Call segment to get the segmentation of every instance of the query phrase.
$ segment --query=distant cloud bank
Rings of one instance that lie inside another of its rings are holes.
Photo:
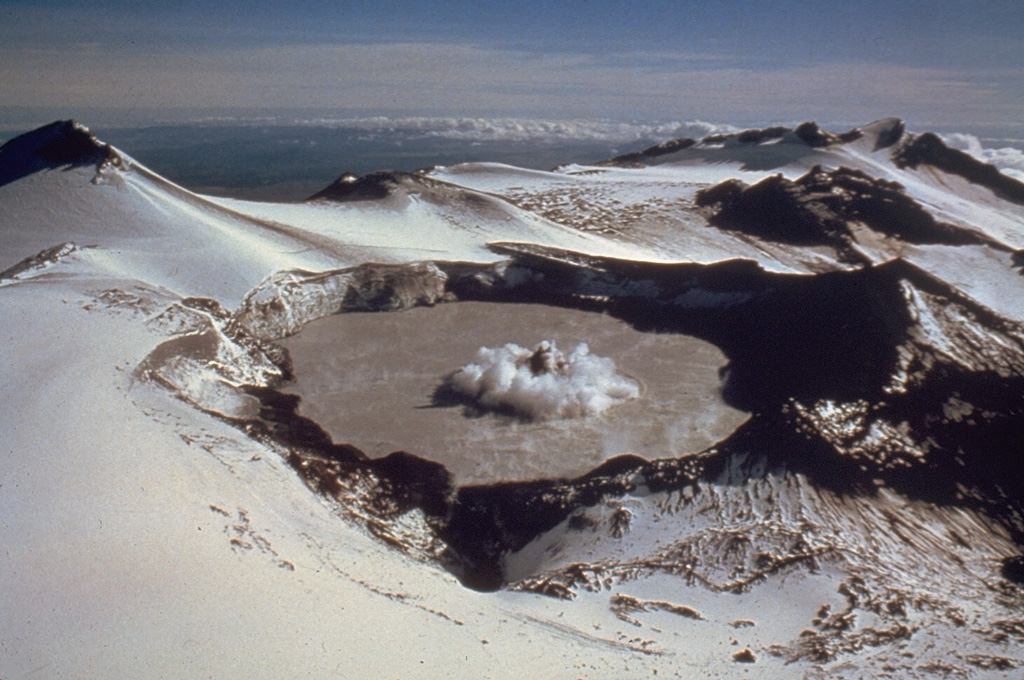
[[[638,123],[580,120],[554,120],[519,118],[441,117],[368,117],[358,118],[304,117],[218,117],[199,118],[195,124],[221,125],[290,125],[345,129],[364,133],[368,138],[398,135],[408,138],[434,138],[486,142],[500,141],[540,143],[603,142],[615,143],[642,140],[662,140],[683,137],[701,138],[713,134],[739,131],[736,126],[702,121],[678,121],[659,123]]]

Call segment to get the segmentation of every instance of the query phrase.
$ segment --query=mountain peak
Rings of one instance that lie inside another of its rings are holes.
[[[72,119],[56,121],[14,138],[0,147],[0,186],[30,174],[46,169],[94,165],[98,168],[107,163],[119,165],[124,161],[119,153],[110,145],[102,142],[86,127]]]
[[[789,144],[801,144],[813,148],[840,146],[866,138],[874,144],[874,150],[891,146],[901,139],[905,128],[902,119],[893,117],[879,120],[861,127],[856,127],[841,133],[835,133],[824,130],[815,121],[807,121],[793,128],[778,125],[762,128],[754,128],[735,132],[715,133],[699,139],[687,138],[672,139],[642,150],[621,155],[596,163],[605,166],[638,167],[670,161],[676,158],[678,153],[690,149],[753,147],[782,142]]]

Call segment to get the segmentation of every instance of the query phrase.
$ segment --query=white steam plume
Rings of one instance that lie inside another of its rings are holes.
[[[590,355],[587,343],[581,343],[567,356],[560,352],[553,341],[544,340],[531,350],[511,343],[495,348],[482,347],[478,351],[474,362],[463,367],[450,377],[450,385],[456,392],[469,398],[483,409],[513,413],[526,419],[541,420],[572,418],[598,415],[611,406],[640,395],[637,383],[617,373],[612,359]]]

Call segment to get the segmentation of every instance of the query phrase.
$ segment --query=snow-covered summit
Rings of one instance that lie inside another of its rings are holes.
[[[84,126],[73,120],[57,121],[15,138],[0,146],[0,186],[47,168],[93,166],[98,169],[105,164],[120,165],[123,157],[112,147],[100,141]]]

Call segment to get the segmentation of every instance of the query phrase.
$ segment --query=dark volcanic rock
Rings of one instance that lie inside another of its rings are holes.
[[[745,130],[737,133],[720,133],[706,136],[699,141],[703,145],[710,145],[723,144],[734,140],[742,144],[758,144],[770,140],[782,138],[792,130],[783,126],[772,126],[765,128],[757,128]]]
[[[86,128],[73,120],[55,122],[14,138],[0,147],[0,186],[45,169],[80,167],[92,165],[99,169],[106,164],[120,166],[123,162],[121,156],[108,144],[102,143]]]
[[[797,126],[793,131],[795,135],[812,147],[823,147],[832,145],[849,143],[863,137],[863,132],[855,128],[845,133],[837,135],[823,130],[813,121],[808,121]]]
[[[633,152],[617,156],[611,159],[599,162],[595,165],[627,167],[642,167],[647,160],[670,154],[693,146],[698,142],[691,138],[679,138],[664,142],[637,152]]]
[[[338,202],[373,201],[385,199],[393,193],[402,180],[412,176],[408,173],[393,171],[379,171],[360,177],[351,173],[345,173],[329,186],[308,198],[307,200],[328,200]]]
[[[907,195],[899,183],[871,177],[861,171],[842,167],[831,172],[816,166],[795,181],[780,175],[770,176],[749,186],[733,178],[697,193],[696,205],[715,209],[708,222],[715,226],[740,231],[773,241],[803,246],[822,245],[834,248],[841,259],[853,262],[866,262],[865,257],[854,249],[856,238],[850,226],[854,222],[861,223],[875,231],[917,244],[977,245],[985,244],[1006,250],[1003,245],[979,232],[937,221],[929,212]]]
[[[31,256],[0,272],[0,281],[14,278],[24,273],[39,269],[54,263],[76,251],[78,247],[71,243],[60,243]]]
[[[1024,584],[1024,555],[1016,555],[1018,556],[1008,557],[1003,561],[1002,570],[1002,575],[1006,579],[1019,584]]]
[[[948,173],[958,175],[971,182],[986,187],[998,196],[1009,201],[1024,204],[1024,183],[1000,172],[994,165],[982,162],[965,152],[948,147],[935,133],[927,132],[911,138],[894,152],[893,159],[899,168],[917,168],[923,164],[930,165]]]
[[[856,128],[841,134],[835,134],[822,130],[813,122],[806,122],[794,129],[783,126],[750,129],[735,133],[719,133],[706,136],[698,141],[690,138],[673,139],[642,150],[621,155],[595,164],[599,165],[625,167],[643,167],[652,160],[696,146],[715,146],[733,142],[744,145],[755,145],[782,139],[791,133],[799,140],[811,147],[821,147],[849,143],[862,137],[864,133]]]
[[[767,128],[746,130],[736,134],[734,138],[739,142],[745,144],[754,144],[763,142],[772,139],[778,139],[782,137],[791,130],[783,126],[773,126]]]
[[[428,176],[422,172],[381,171],[358,177],[348,172],[328,187],[308,198],[307,201],[360,202],[397,207],[413,197],[417,200],[448,208],[457,206],[477,214],[483,219],[504,219],[508,217],[509,204],[495,196],[463,187]]]
[[[846,222],[828,203],[835,203],[826,194],[814,195],[798,181],[794,182],[778,174],[748,186],[736,180],[727,180],[724,186],[719,185],[697,193],[696,204],[703,207],[717,206],[717,210],[709,221],[713,225],[745,232],[770,240],[798,245],[828,245],[850,257],[851,238]]]

